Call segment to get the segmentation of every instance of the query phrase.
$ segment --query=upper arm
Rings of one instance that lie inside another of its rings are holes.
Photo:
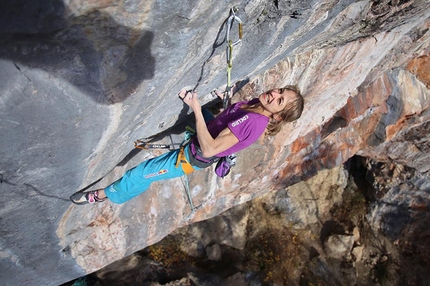
[[[212,148],[206,152],[203,153],[203,156],[207,157],[211,157],[224,151],[230,148],[239,142],[239,139],[233,134],[229,128],[226,128],[220,132],[218,136],[214,139],[213,143]]]

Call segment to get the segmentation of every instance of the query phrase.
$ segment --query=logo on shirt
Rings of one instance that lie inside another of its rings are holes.
[[[248,119],[250,118],[248,117],[250,116],[246,115],[241,118],[237,120],[232,123],[232,127],[236,127],[238,125],[242,123]]]

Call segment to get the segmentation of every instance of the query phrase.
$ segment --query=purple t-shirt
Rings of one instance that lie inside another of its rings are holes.
[[[239,142],[230,148],[216,155],[218,157],[226,156],[246,148],[256,141],[264,132],[269,122],[269,118],[263,115],[242,109],[240,106],[244,104],[252,105],[259,102],[259,98],[254,98],[253,100],[240,102],[231,105],[214,119],[208,123],[208,131],[215,139],[221,131],[228,127],[237,138]]]

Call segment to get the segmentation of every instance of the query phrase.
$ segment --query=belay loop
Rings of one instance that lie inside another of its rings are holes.
[[[230,11],[230,15],[227,20],[226,27],[226,41],[227,45],[226,50],[227,72],[227,83],[226,90],[224,94],[223,103],[224,108],[227,108],[229,101],[231,97],[231,91],[232,87],[231,82],[231,71],[233,66],[232,57],[233,51],[233,47],[240,43],[242,39],[243,31],[243,25],[241,20],[236,14],[238,7],[233,7]],[[235,23],[233,22],[238,22],[238,39],[234,43],[230,36],[230,31]]]

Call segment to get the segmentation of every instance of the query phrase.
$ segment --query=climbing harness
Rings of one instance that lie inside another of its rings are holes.
[[[227,21],[226,26],[226,40],[227,46],[226,50],[227,70],[227,82],[226,91],[224,92],[223,103],[224,109],[229,105],[229,101],[231,97],[231,91],[232,87],[231,82],[231,72],[233,65],[232,57],[233,51],[233,47],[237,45],[241,42],[242,38],[243,30],[243,25],[241,19],[235,14],[238,10],[237,6],[230,9],[230,15]],[[230,36],[230,30],[232,29],[234,22],[238,22],[238,38],[234,43]]]
[[[184,150],[185,152],[185,145],[181,145],[180,149],[176,163],[176,168],[178,168],[180,163],[183,170],[186,175],[191,173],[195,170],[194,169],[187,159]]]
[[[190,204],[191,211],[190,215],[194,214],[197,209],[194,205],[192,199],[190,192],[189,186],[188,179],[187,175],[193,172],[194,170],[193,166],[189,162],[186,157],[185,148],[191,140],[196,132],[194,129],[189,126],[186,126],[185,137],[182,143],[173,143],[173,139],[171,138],[172,143],[168,144],[164,144],[148,143],[148,138],[142,138],[134,141],[134,147],[140,149],[146,150],[153,149],[166,149],[170,151],[176,150],[179,145],[180,150],[179,151],[178,156],[175,167],[178,168],[180,164],[180,166],[184,172],[185,188],[187,193],[187,197]]]

